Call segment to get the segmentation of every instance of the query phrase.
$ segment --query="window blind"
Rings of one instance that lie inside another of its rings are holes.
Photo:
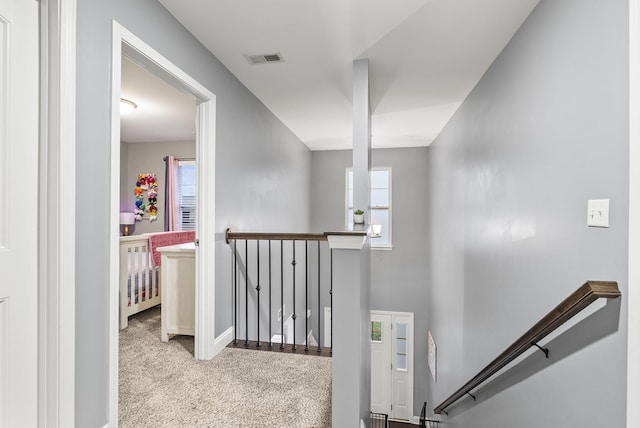
[[[178,203],[180,211],[180,218],[181,230],[195,230],[196,226],[196,168],[195,161],[179,161],[178,174]]]

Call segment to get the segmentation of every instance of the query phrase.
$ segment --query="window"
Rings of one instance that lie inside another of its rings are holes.
[[[396,364],[397,370],[406,371],[407,369],[407,325],[403,323],[398,323],[396,330]]]
[[[370,176],[370,214],[371,224],[376,225],[381,225],[381,229],[380,236],[371,238],[371,246],[374,248],[391,248],[392,243],[391,238],[391,167],[377,167],[371,169]],[[347,168],[346,189],[346,223],[351,223],[353,219],[353,170]]]
[[[189,160],[180,160],[178,168],[178,195],[179,217],[181,230],[195,230],[196,226],[196,165],[195,161]]]
[[[371,321],[371,341],[374,342],[381,342],[382,340],[382,322],[378,321]]]

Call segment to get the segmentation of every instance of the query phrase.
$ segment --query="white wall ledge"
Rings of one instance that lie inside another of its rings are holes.
[[[350,224],[324,233],[331,249],[345,249],[358,250],[362,249],[370,231],[370,225],[360,224]]]

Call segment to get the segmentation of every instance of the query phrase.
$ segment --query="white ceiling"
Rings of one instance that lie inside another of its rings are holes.
[[[175,88],[123,55],[122,60],[121,89],[121,97],[136,103],[138,107],[130,113],[121,116],[121,141],[129,143],[183,141],[195,141],[196,102],[194,97]]]
[[[369,58],[373,147],[404,147],[429,145],[540,0],[326,0],[319,1],[281,0],[158,0],[189,30],[251,91],[312,150],[345,149],[352,147],[352,65],[354,59]],[[280,63],[250,65],[244,55],[279,52],[285,60]],[[165,130],[155,127],[150,130],[158,135]],[[125,71],[123,66],[123,97],[125,93]]]

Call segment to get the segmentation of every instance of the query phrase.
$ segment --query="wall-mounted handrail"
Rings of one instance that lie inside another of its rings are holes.
[[[225,238],[227,243],[234,239],[243,240],[280,240],[291,241],[295,240],[304,241],[326,241],[328,237],[323,233],[276,233],[254,232],[232,232],[231,229],[227,229],[225,233]]]
[[[533,346],[537,346],[538,342],[568,320],[595,301],[600,298],[617,298],[621,296],[617,283],[608,281],[588,281],[563,301],[545,316],[468,382],[434,409],[435,414],[441,414],[445,409],[477,387],[527,350]]]

